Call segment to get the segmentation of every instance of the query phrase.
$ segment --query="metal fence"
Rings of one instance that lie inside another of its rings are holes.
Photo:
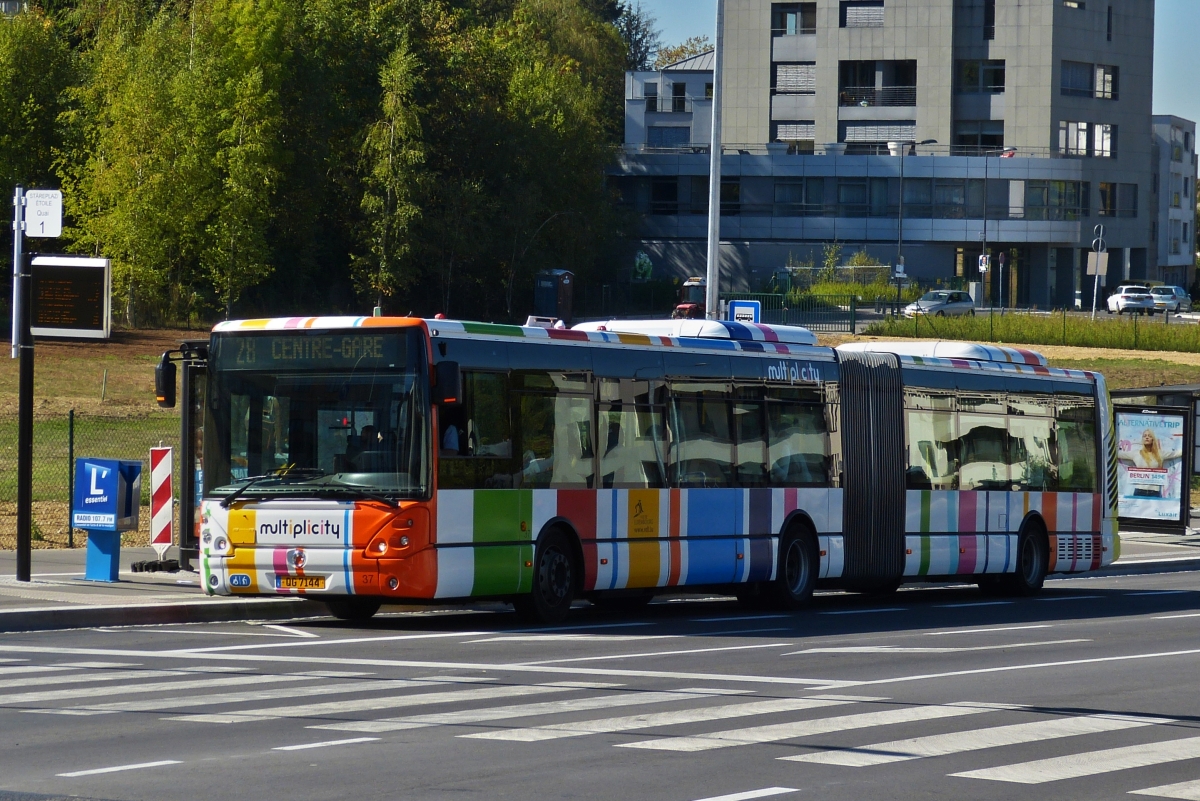
[[[657,280],[640,283],[623,282],[605,283],[592,283],[582,282],[577,285],[574,300],[574,319],[581,319],[611,317],[669,317],[672,310],[678,302],[679,290],[672,282]]]
[[[802,295],[791,300],[786,295],[762,293],[724,293],[720,296],[723,301],[738,300],[760,301],[761,307],[760,322],[764,324],[780,324],[802,326],[815,332],[830,333],[855,333],[859,301],[855,295]]]
[[[60,547],[78,544],[84,540],[69,528],[73,457],[90,457],[142,461],[141,509],[138,536],[128,535],[129,544],[147,544],[149,534],[150,472],[149,449],[161,445],[175,448],[175,481],[179,478],[179,417],[171,414],[154,414],[137,417],[117,417],[72,412],[62,415],[35,417],[33,455],[33,538],[35,547]],[[13,415],[0,416],[0,550],[15,546],[17,482],[17,417]]]

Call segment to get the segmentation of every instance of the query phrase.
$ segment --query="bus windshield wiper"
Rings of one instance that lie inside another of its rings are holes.
[[[351,484],[331,477],[328,481],[316,486],[329,488],[352,493],[363,498],[378,501],[392,508],[398,508],[399,504],[395,501],[384,496],[378,493],[373,492],[358,485]]]
[[[271,479],[279,480],[293,478],[301,480],[309,480],[325,476],[327,472],[318,468],[300,468],[285,466],[264,474],[248,478],[244,484],[236,490],[225,497],[221,502],[222,508],[227,508],[249,488],[263,481]]]

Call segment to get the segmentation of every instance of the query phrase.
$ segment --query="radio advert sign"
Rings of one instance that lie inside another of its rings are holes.
[[[1117,480],[1119,517],[1178,524],[1183,520],[1185,481],[1184,448],[1185,440],[1185,416],[1181,414],[1117,411],[1116,418],[1118,449],[1118,465]]]
[[[72,525],[78,529],[113,532],[137,529],[141,497],[141,461],[79,458],[76,460],[74,494],[72,502]]]

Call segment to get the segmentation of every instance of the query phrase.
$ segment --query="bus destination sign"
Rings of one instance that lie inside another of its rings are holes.
[[[110,333],[111,315],[110,293],[111,279],[110,262],[106,259],[65,256],[35,256],[31,262],[32,290],[31,329],[34,336],[107,339]]]
[[[266,370],[324,368],[356,369],[405,367],[405,360],[402,336],[394,334],[312,334],[240,335],[220,337],[216,363],[221,370]]]

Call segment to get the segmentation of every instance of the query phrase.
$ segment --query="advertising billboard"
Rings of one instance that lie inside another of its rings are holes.
[[[1115,411],[1118,445],[1118,465],[1117,480],[1119,517],[1150,522],[1160,525],[1184,525],[1189,491],[1185,459],[1187,410],[1119,410]]]
[[[33,336],[96,339],[109,339],[111,325],[111,267],[108,259],[67,256],[35,256],[31,263],[32,297],[30,323]]]

